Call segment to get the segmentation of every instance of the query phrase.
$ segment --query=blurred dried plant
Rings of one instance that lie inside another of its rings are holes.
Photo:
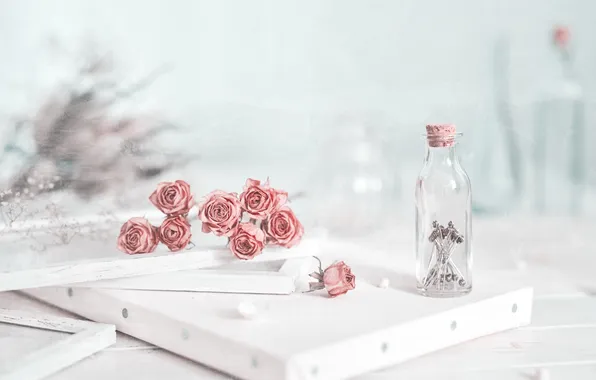
[[[123,102],[149,86],[164,73],[165,69],[159,69],[132,85],[122,87],[112,74],[114,66],[109,54],[99,55],[94,52],[86,55],[72,82],[67,85],[61,85],[47,97],[33,118],[20,120],[15,125],[16,135],[23,133],[30,135],[34,142],[35,150],[32,154],[18,147],[18,143],[10,141],[3,151],[18,151],[23,157],[23,167],[9,185],[4,195],[4,203],[26,190],[38,194],[69,188],[81,197],[87,199],[136,180],[155,176],[172,167],[189,161],[190,157],[176,154],[168,157],[155,146],[155,138],[163,132],[179,130],[177,126],[167,121],[148,116],[122,113]],[[3,214],[12,218],[20,212],[14,201],[5,205],[10,207]]]

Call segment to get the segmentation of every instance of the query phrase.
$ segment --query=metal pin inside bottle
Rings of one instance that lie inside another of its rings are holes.
[[[461,272],[457,267],[451,257],[458,244],[464,243],[464,237],[457,231],[451,220],[446,228],[435,221],[432,223],[433,229],[428,239],[433,245],[433,251],[430,258],[427,275],[424,280],[424,287],[428,289],[429,287],[433,286],[438,290],[445,290],[445,283],[456,282],[460,286],[465,286],[466,282]]]

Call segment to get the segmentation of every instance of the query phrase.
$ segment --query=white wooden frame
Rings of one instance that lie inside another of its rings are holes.
[[[10,324],[54,331],[70,333],[71,335],[59,341],[26,355],[18,360],[10,363],[4,367],[0,368],[0,380],[36,380],[44,378],[108,347],[116,342],[115,326],[111,325],[59,317],[39,315],[17,310],[0,309],[0,323]]]
[[[192,250],[179,253],[151,254],[130,256],[123,254],[121,259],[110,258],[72,262],[40,268],[7,272],[0,272],[0,291],[8,291],[60,285],[66,285],[119,278],[150,275],[178,271],[214,267],[239,261],[227,248],[213,250],[196,248]],[[305,240],[298,246],[289,250],[269,249],[264,253],[256,257],[252,262],[267,261],[274,261],[316,255],[317,242]]]
[[[296,294],[292,296],[303,300],[308,297],[315,299],[319,308],[326,304],[326,317],[332,316],[331,307],[340,317],[329,319],[325,326],[310,326],[309,331],[346,331],[343,336],[318,346],[301,348],[289,351],[284,345],[291,342],[281,339],[279,348],[272,348],[271,343],[263,348],[257,340],[250,343],[240,340],[228,328],[234,325],[251,326],[258,333],[283,328],[283,323],[269,324],[265,314],[263,321],[246,321],[233,314],[231,306],[238,300],[251,300],[250,295],[240,297],[228,296],[218,299],[218,295],[202,295],[198,298],[182,293],[170,294],[82,288],[71,294],[59,287],[27,290],[27,294],[84,317],[115,324],[118,330],[195,361],[245,380],[339,380],[397,364],[434,351],[483,336],[529,324],[531,319],[533,288],[510,286],[497,292],[493,283],[483,289],[476,289],[469,295],[458,299],[434,300],[398,291],[388,305],[376,303],[374,310],[378,312],[391,304],[400,306],[391,312],[399,317],[391,324],[359,326],[360,333],[353,333],[354,325],[343,322],[346,301],[352,302],[353,310],[360,310],[360,323],[370,323],[363,316],[370,312],[366,305],[372,292],[397,292],[392,289],[380,289],[360,281],[357,289],[345,296],[335,299],[328,299],[323,295]],[[211,313],[220,300],[227,305],[214,312],[224,318],[221,322],[214,321],[212,316],[196,319],[194,312],[189,318],[188,309],[191,303],[205,306]],[[284,304],[291,310],[296,301],[276,300],[261,295],[255,302]],[[304,327],[288,323],[286,331],[304,332]],[[225,328],[214,328],[215,323],[223,323]],[[278,339],[271,334],[263,340]]]
[[[187,271],[178,271],[174,273],[165,273],[143,276],[98,281],[67,285],[78,288],[115,289],[144,290],[175,291],[232,293],[259,294],[292,294],[296,288],[296,281],[301,275],[305,275],[309,268],[313,263],[313,259],[309,257],[302,258],[292,258],[285,260],[282,266],[276,271],[231,270],[219,269],[206,269]]]

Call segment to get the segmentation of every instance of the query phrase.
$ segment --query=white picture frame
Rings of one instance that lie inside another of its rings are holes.
[[[13,271],[0,272],[0,291],[20,290],[50,286],[68,285],[114,279],[167,273],[176,271],[215,267],[240,261],[226,248],[216,249],[209,249],[197,247],[190,250],[177,253],[157,253],[131,256],[122,254],[121,258],[104,258],[91,260],[75,261],[38,268]],[[305,239],[300,245],[291,249],[269,248],[262,254],[250,261],[252,262],[273,261],[317,255],[318,241]]]
[[[0,309],[0,323],[8,324],[67,333],[72,334],[67,337],[28,354],[15,361],[10,362],[0,368],[0,380],[39,380],[57,372],[110,346],[116,342],[116,334],[114,325],[46,315],[41,315],[18,310]]]
[[[531,320],[533,288],[514,285],[508,286],[497,279],[480,285],[468,296],[437,301],[394,288],[382,289],[359,280],[357,288],[344,296],[331,299],[322,291],[311,293],[297,293],[289,297],[177,292],[172,293],[106,289],[78,289],[71,295],[62,288],[33,289],[25,292],[33,297],[94,320],[116,324],[118,330],[195,361],[245,380],[339,380],[387,367],[472,339],[529,324]],[[253,319],[247,320],[238,314],[238,304],[249,301],[257,308]]]
[[[244,270],[222,269],[181,270],[174,273],[162,273],[150,275],[132,277],[65,285],[64,286],[79,288],[108,289],[138,290],[177,291],[258,294],[276,294],[281,295],[293,293],[296,289],[296,282],[300,276],[307,274],[308,269],[312,264],[314,259],[307,257],[285,259],[277,270],[270,269],[266,270],[251,270],[249,266]]]

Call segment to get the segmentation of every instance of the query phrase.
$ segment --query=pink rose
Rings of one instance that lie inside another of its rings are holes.
[[[242,210],[236,193],[227,193],[220,190],[216,190],[207,195],[199,204],[199,217],[202,222],[202,231],[206,233],[212,232],[218,236],[228,236],[233,233],[241,218]]]
[[[240,196],[240,202],[244,211],[245,210],[252,218],[259,220],[265,219],[273,212],[286,203],[288,195],[286,192],[270,188],[268,179],[262,186],[260,180],[247,179],[246,183]]]
[[[168,216],[186,215],[195,204],[193,196],[190,190],[190,185],[186,182],[182,180],[177,180],[174,182],[162,182],[158,184],[157,189],[153,192],[149,198],[152,203],[161,211]]]
[[[241,223],[236,230],[234,235],[230,238],[229,247],[236,257],[244,260],[248,260],[253,258],[261,253],[265,244],[265,236],[262,230],[253,224],[251,223]]]
[[[190,241],[191,237],[191,227],[185,216],[167,217],[159,228],[158,232],[159,240],[164,244],[172,251],[179,251],[186,247]]]
[[[553,42],[558,46],[563,48],[567,46],[570,38],[570,33],[568,28],[564,26],[558,26],[554,28],[553,37]]]
[[[344,294],[355,288],[355,276],[351,272],[351,268],[342,261],[335,263],[326,269],[323,274],[323,279],[324,285],[330,296],[333,297]]]
[[[156,228],[151,225],[147,219],[138,217],[134,217],[127,221],[121,228],[120,234],[118,238],[118,249],[128,254],[150,253],[154,251],[158,243],[158,238]]]
[[[283,206],[282,208],[275,212],[265,221],[263,223],[262,227],[270,242],[274,244],[289,248],[299,243],[304,232],[304,228],[291,209],[287,206]]]

